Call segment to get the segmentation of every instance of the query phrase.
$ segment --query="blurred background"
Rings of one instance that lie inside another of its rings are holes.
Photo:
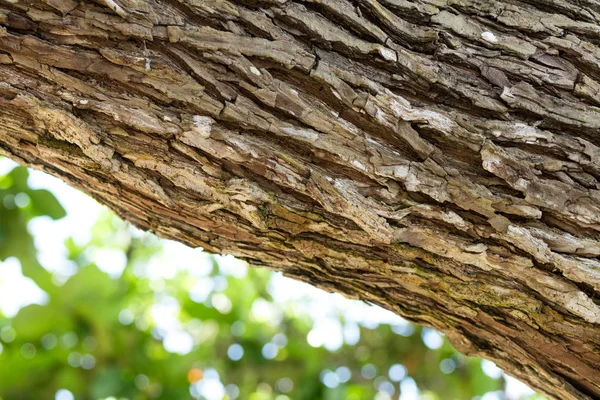
[[[40,172],[26,169],[0,156],[0,400],[150,399],[263,400],[391,400],[502,400],[545,399],[501,371],[493,363],[457,353],[441,333],[414,325],[383,309],[325,292],[269,271],[248,268],[245,263],[230,256],[215,256],[138,230],[117,218],[112,212],[58,180]]]

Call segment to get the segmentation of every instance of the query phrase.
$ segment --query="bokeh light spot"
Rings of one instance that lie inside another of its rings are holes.
[[[63,389],[61,389],[57,391],[55,395],[55,400],[74,400],[74,396],[69,390]]]
[[[47,350],[50,350],[57,346],[58,341],[57,336],[51,333],[48,333],[43,336],[41,340],[42,347]]]
[[[86,354],[81,357],[81,367],[84,369],[89,370],[93,369],[96,364],[96,360],[94,356],[90,354]]]
[[[235,336],[242,336],[246,330],[244,322],[239,320],[234,322],[231,326],[231,333]]]
[[[30,343],[27,343],[21,346],[21,354],[24,358],[29,359],[30,359],[34,358],[36,353],[36,349],[34,345]]]
[[[69,365],[72,367],[76,368],[81,366],[81,354],[77,352],[73,352],[68,355],[68,359],[67,360]]]
[[[333,389],[340,385],[340,381],[339,376],[334,372],[330,370],[324,370],[321,374],[321,380],[325,386],[326,386]]]
[[[6,343],[10,343],[11,342],[15,339],[16,335],[16,331],[10,326],[6,327],[5,327],[0,330],[0,340],[1,340]]]
[[[124,309],[119,313],[118,318],[120,323],[124,325],[128,325],[132,323],[134,321],[134,317],[135,317],[132,311],[128,309]]]
[[[449,358],[446,358],[440,362],[440,369],[442,373],[446,374],[450,374],[455,371],[456,367],[456,363],[453,359]]]
[[[277,346],[273,343],[268,343],[263,346],[262,350],[262,354],[264,358],[269,359],[273,359],[276,357],[279,350]]]
[[[238,344],[233,344],[229,346],[227,353],[229,358],[234,361],[238,361],[239,360],[243,357],[244,351],[242,346]]]
[[[362,376],[366,379],[374,379],[377,374],[377,368],[372,364],[366,364],[361,368],[361,372]]]
[[[351,378],[352,374],[349,368],[345,366],[343,366],[336,369],[336,373],[339,377],[340,381],[344,383],[349,381]]]
[[[442,346],[443,342],[443,338],[437,331],[427,328],[423,328],[421,336],[423,342],[428,348],[433,350],[438,349]]]
[[[491,378],[495,379],[499,379],[502,375],[503,374],[501,369],[496,366],[496,364],[490,361],[486,360],[481,360],[481,366],[484,373]]]
[[[283,377],[285,378],[281,378],[277,381],[276,386],[279,391],[283,393],[288,393],[292,391],[294,386],[293,380],[287,377]]]
[[[237,385],[233,384],[228,384],[225,388],[225,390],[230,399],[235,399],[239,396],[240,392],[240,391]]]
[[[145,375],[143,374],[139,374],[135,377],[134,382],[135,385],[139,390],[143,391],[149,388],[150,382],[149,378]]]
[[[78,338],[76,333],[74,332],[69,332],[65,334],[64,334],[61,339],[62,344],[64,347],[69,349],[75,347],[75,346],[78,342]]]
[[[188,382],[192,384],[196,383],[202,379],[203,377],[203,372],[202,370],[197,368],[193,368],[188,371],[188,375],[187,376]]]
[[[405,367],[403,365],[399,364],[395,364],[390,367],[390,368],[388,372],[388,375],[390,379],[394,382],[399,382],[403,380],[406,376],[407,372]]]

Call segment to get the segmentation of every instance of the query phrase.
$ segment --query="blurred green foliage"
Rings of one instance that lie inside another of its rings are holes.
[[[270,289],[271,273],[265,270],[246,269],[236,272],[224,267],[230,259],[213,257],[197,251],[198,260],[190,259],[189,269],[178,269],[166,279],[155,279],[147,273],[149,266],[163,252],[163,242],[150,234],[136,231],[109,212],[103,214],[86,240],[66,239],[66,262],[76,266],[69,279],[59,279],[40,264],[28,223],[38,217],[60,219],[67,213],[50,191],[30,189],[27,168],[17,167],[0,177],[0,261],[13,257],[19,260],[23,273],[48,295],[45,304],[29,304],[10,317],[0,314],[0,396],[2,400],[55,399],[192,399],[309,400],[398,399],[402,387],[405,395],[416,382],[422,399],[468,399],[502,389],[502,379],[492,379],[483,373],[480,360],[459,355],[445,340],[439,348],[427,348],[422,337],[436,333],[404,322],[396,325],[381,324],[370,329],[360,325],[355,340],[347,340],[339,349],[329,350],[322,346],[312,347],[307,337],[313,328],[313,319],[297,302],[275,303]],[[125,268],[118,278],[112,277],[98,268],[89,255],[100,250],[114,251],[125,256]],[[155,316],[163,311],[173,319],[170,329],[165,329]],[[341,312],[338,319],[340,326],[350,326]],[[185,348],[188,342],[188,350],[168,351],[168,347]],[[195,266],[196,261],[204,266],[201,272]]]

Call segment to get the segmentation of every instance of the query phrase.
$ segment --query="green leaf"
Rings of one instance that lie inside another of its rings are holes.
[[[50,332],[56,327],[64,328],[61,317],[53,307],[32,304],[21,309],[13,319],[13,328],[17,331],[17,336],[20,340],[29,341],[37,341],[44,335]]]
[[[65,210],[52,193],[44,189],[39,189],[37,190],[30,190],[26,192],[30,197],[32,204],[32,212],[34,216],[48,216],[55,220],[61,219],[67,215]]]
[[[19,166],[14,168],[10,171],[8,175],[9,175],[12,181],[12,188],[13,193],[23,192],[29,190],[27,183],[27,179],[29,175],[28,171],[26,167]]]

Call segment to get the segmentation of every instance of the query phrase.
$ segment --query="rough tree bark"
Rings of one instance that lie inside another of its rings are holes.
[[[59,176],[104,203],[138,226],[215,253],[226,252],[324,288],[381,305],[411,320],[444,331],[460,351],[493,360],[506,371],[555,399],[600,399],[600,0],[201,0],[0,0],[0,154]]]

